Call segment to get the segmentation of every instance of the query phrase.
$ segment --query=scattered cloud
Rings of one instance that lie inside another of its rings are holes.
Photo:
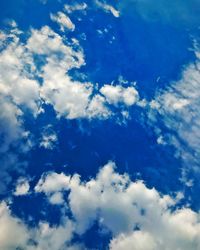
[[[64,9],[67,13],[71,14],[70,13],[77,11],[83,11],[87,9],[87,5],[84,1],[83,3],[76,3],[69,5],[70,4],[66,4],[64,5]]]
[[[192,169],[199,173],[199,167],[200,153],[199,149],[200,139],[200,117],[199,113],[200,97],[200,89],[199,85],[200,81],[200,57],[198,48],[196,48],[196,61],[193,63],[191,63],[184,68],[181,78],[176,82],[172,82],[168,88],[164,90],[157,92],[154,100],[150,104],[150,108],[149,117],[151,125],[155,126],[155,131],[158,135],[158,138],[165,138],[165,143],[170,144],[174,146],[176,150],[176,156],[182,158],[184,167],[189,171]],[[156,125],[158,120],[163,123],[168,132],[162,135],[160,135],[161,132]],[[184,176],[186,173],[184,169],[184,171]],[[163,140],[159,140],[160,142]]]
[[[117,114],[124,114],[123,119],[129,118],[128,109],[135,104],[139,105],[139,95],[134,86],[128,87],[122,86],[122,82],[117,86],[105,84],[99,89],[98,84],[94,84],[90,82],[74,80],[69,74],[70,69],[78,69],[85,65],[84,53],[78,41],[74,39],[70,40],[60,35],[47,26],[44,26],[40,29],[32,29],[27,32],[23,32],[17,28],[17,24],[13,21],[10,25],[11,29],[0,32],[1,45],[0,58],[0,102],[1,106],[0,115],[0,126],[1,140],[0,153],[10,155],[9,150],[14,147],[18,153],[23,154],[32,148],[34,143],[31,132],[25,128],[25,121],[27,116],[37,119],[38,115],[45,113],[45,106],[50,104],[53,108],[57,118],[63,117],[67,119],[106,119],[114,117]],[[52,131],[48,133],[46,129],[37,143],[42,147],[51,149],[55,146],[57,139],[57,135]],[[9,177],[6,169],[11,168],[5,161],[4,168],[2,162],[2,167],[5,171],[4,175]],[[11,166],[20,166],[17,162]],[[0,158],[5,159],[5,155]],[[9,183],[10,178],[6,179]]]
[[[75,26],[72,22],[71,19],[62,12],[59,12],[55,14],[50,14],[50,16],[51,20],[57,23],[58,23],[59,27],[60,25],[60,29],[63,33],[66,29],[69,30],[73,31],[75,30]]]
[[[40,141],[40,147],[41,147],[51,150],[55,148],[53,147],[55,147],[58,140],[57,135],[54,130],[53,130],[51,125],[48,125],[44,127],[42,133],[42,137]]]
[[[60,185],[50,186],[51,192],[62,192],[65,186],[69,193],[67,203],[75,220],[76,233],[83,234],[92,226],[95,221],[98,221],[100,228],[105,228],[111,232],[113,236],[110,242],[110,249],[114,250],[129,249],[151,250],[168,249],[197,250],[200,246],[200,231],[199,214],[188,208],[183,207],[181,208],[176,206],[180,199],[174,198],[172,196],[160,194],[157,190],[148,188],[142,181],[139,180],[132,182],[127,174],[120,174],[115,171],[115,164],[110,162],[101,169],[96,177],[86,182],[82,182],[79,175],[65,176],[62,172],[61,174],[51,173],[41,179],[36,187],[43,185],[45,188],[36,189],[37,192],[43,192],[49,197],[49,191],[47,183],[50,177],[52,184],[55,175],[55,184],[59,178],[68,178]]]
[[[111,13],[114,17],[118,18],[120,16],[120,12],[117,10],[112,6],[106,3],[96,0],[95,2],[97,6],[106,12]]]
[[[0,248],[6,250],[12,249],[16,249],[18,247],[23,247],[27,244],[29,236],[28,230],[27,229],[23,222],[19,219],[11,215],[11,213],[6,203],[1,201],[0,206]]]
[[[14,194],[16,196],[20,196],[29,194],[28,193],[30,188],[29,181],[28,179],[24,178],[19,178],[17,182],[16,188]]]
[[[57,226],[50,226],[48,222],[41,221],[36,227],[31,228],[26,225],[22,220],[14,216],[11,212],[8,205],[4,202],[0,202],[0,248],[6,250],[15,249],[40,250],[46,249],[53,250],[58,250],[65,249],[76,250],[81,249],[77,246],[70,242],[73,236],[74,228],[73,222],[66,217],[62,217],[62,223]]]

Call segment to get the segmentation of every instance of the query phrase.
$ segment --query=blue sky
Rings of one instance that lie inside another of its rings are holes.
[[[0,164],[0,249],[5,250],[63,250],[86,249],[135,250],[196,250],[200,249],[200,201],[199,197],[200,127],[200,49],[199,45],[200,29],[200,3],[196,0],[187,1],[141,0],[106,1],[102,0],[83,1],[45,0],[3,0],[0,4]]]

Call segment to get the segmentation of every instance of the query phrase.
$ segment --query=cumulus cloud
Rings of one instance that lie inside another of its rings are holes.
[[[128,88],[123,87],[120,85],[115,86],[105,84],[100,90],[100,91],[105,97],[108,103],[116,105],[120,103],[130,106],[136,103],[139,99],[139,95],[137,90],[133,87],[126,87]]]
[[[84,118],[108,118],[111,114],[107,107],[108,102],[108,98],[106,99],[99,95],[100,94],[93,95],[94,85],[88,82],[79,82],[72,79],[65,73],[74,68],[78,68],[84,65],[84,56],[81,49],[77,50],[74,50],[70,47],[64,44],[61,37],[47,27],[44,27],[39,31],[34,30],[28,41],[27,47],[36,54],[47,56],[48,60],[46,64],[42,68],[41,75],[43,80],[43,84],[40,89],[40,94],[45,102],[52,105],[57,113],[58,117],[63,116],[69,119]],[[116,87],[119,93],[118,102],[124,102],[127,106],[132,105],[137,98],[137,91],[132,87],[128,88]],[[100,91],[102,94],[105,88],[106,92],[107,97],[114,87],[108,90],[109,85],[105,85]]]
[[[37,185],[35,187],[35,191],[38,192],[42,192],[49,193],[56,192],[64,190],[67,190],[68,188],[70,178],[69,176],[65,176],[63,173],[59,174],[53,172],[43,176],[39,181]]]
[[[12,33],[13,42],[5,44],[6,48],[2,50],[0,57],[1,69],[0,74],[1,78],[0,87],[0,91],[8,100],[8,105],[13,105],[13,116],[17,117],[13,120],[19,120],[20,114],[23,114],[22,105],[30,110],[34,116],[43,111],[41,104],[44,103],[52,105],[58,117],[63,116],[69,119],[84,118],[108,118],[112,112],[108,108],[107,104],[117,105],[117,103],[123,103],[128,106],[133,105],[138,99],[138,91],[133,87],[114,86],[106,84],[99,90],[91,82],[81,82],[73,80],[68,74],[70,69],[79,68],[85,64],[84,55],[82,50],[78,43],[67,43],[66,40],[47,26],[43,26],[40,30],[32,29],[30,34],[26,40],[22,42],[20,37],[21,31],[15,29]],[[7,35],[8,40],[11,35]],[[7,102],[4,99],[4,105]],[[98,91],[94,94],[95,89]],[[22,127],[19,122],[19,127]],[[7,74],[4,72],[10,72]]]
[[[51,20],[57,23],[58,23],[59,27],[60,25],[60,30],[64,32],[66,28],[67,29],[73,31],[75,30],[75,26],[72,22],[71,19],[62,12],[59,12],[55,14],[50,14]]]
[[[27,229],[23,222],[19,219],[11,215],[11,213],[6,203],[1,201],[0,206],[0,248],[6,250],[12,249],[16,249],[18,247],[24,247],[27,243],[29,238],[29,234]]]
[[[199,214],[188,208],[183,207],[179,208],[176,207],[178,200],[168,195],[162,195],[155,189],[150,189],[141,181],[132,181],[127,174],[120,174],[115,171],[115,164],[111,161],[101,169],[95,178],[83,183],[78,175],[69,176],[65,185],[69,192],[68,199],[68,204],[75,221],[76,232],[83,235],[92,225],[96,221],[98,221],[99,227],[108,229],[113,234],[109,247],[113,250],[129,249],[152,250],[166,249],[197,250],[200,246],[200,227]],[[49,173],[45,179],[43,176],[39,182],[46,186],[46,179],[50,178],[53,179],[53,173]],[[55,185],[55,193],[63,191],[63,185]],[[49,195],[48,188],[36,190],[36,192],[44,192],[47,196]],[[63,173],[55,175],[58,181],[58,175],[63,179]],[[50,191],[53,192],[52,185]]]
[[[25,113],[32,114],[35,118],[40,111],[39,88],[38,84],[33,78],[33,73],[35,69],[33,62],[32,57],[24,45],[20,41],[22,33],[17,27],[16,22],[11,22],[11,27],[9,31],[0,31],[1,46],[0,57],[0,134],[0,141],[1,139],[0,151],[1,175],[0,173],[1,183],[0,192],[5,192],[6,186],[11,180],[9,173],[11,170],[22,171],[24,163],[19,164],[18,159],[18,154],[24,153],[32,147],[32,144],[29,138],[29,132],[25,130],[23,120]],[[15,153],[10,151],[11,148],[15,150]]]
[[[111,241],[110,246],[110,250],[125,250],[123,249],[130,250],[155,250],[156,248],[156,246],[154,241],[152,237],[146,232],[136,231],[132,233],[127,235],[122,234],[120,235],[116,238]]]
[[[63,117],[67,119],[108,119],[118,113],[128,113],[127,108],[138,102],[139,95],[134,87],[126,87],[109,85],[107,84],[99,89],[98,85],[90,82],[74,80],[72,76],[68,76],[71,69],[78,69],[85,65],[84,53],[77,40],[70,40],[60,35],[47,26],[44,26],[40,29],[31,29],[27,34],[18,29],[16,22],[12,22],[9,30],[0,32],[1,45],[0,58],[0,103],[1,107],[0,112],[0,138],[1,140],[0,153],[4,154],[14,147],[18,153],[23,153],[32,148],[33,144],[29,138],[32,136],[30,132],[26,130],[24,121],[30,115],[34,118],[43,113],[46,105],[52,106],[56,114],[57,118]],[[50,134],[46,132],[39,141],[40,146],[45,148],[52,149],[55,145],[57,138],[53,132]]]
[[[12,215],[11,211],[9,207],[5,202],[1,202],[0,205],[0,248],[4,250],[18,249],[35,250],[42,250],[46,249],[53,250],[65,250],[63,249],[77,250],[81,248],[77,245],[72,243],[71,242],[74,232],[74,223],[65,216],[61,217],[61,223],[57,226],[50,226],[49,222],[41,221],[36,227],[30,227],[23,222],[23,220]]]
[[[32,58],[30,54],[19,40],[19,37],[21,33],[15,26],[9,33],[1,33],[5,35],[2,39],[2,46],[3,48],[0,53],[0,85],[1,107],[0,116],[1,124],[1,132],[4,136],[5,140],[2,144],[4,148],[3,150],[8,150],[10,145],[15,142],[21,137],[23,137],[24,130],[23,123],[21,118],[24,112],[22,107],[25,107],[31,111],[35,117],[39,111],[39,87],[36,81],[32,77],[32,73],[35,69],[33,63]]]

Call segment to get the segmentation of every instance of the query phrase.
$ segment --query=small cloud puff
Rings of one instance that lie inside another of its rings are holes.
[[[59,12],[55,14],[50,14],[50,16],[51,20],[59,24],[60,25],[60,29],[63,33],[66,29],[73,31],[75,30],[75,26],[72,22],[71,19],[62,12]]]
[[[16,188],[14,194],[16,196],[20,196],[29,194],[28,193],[30,188],[29,181],[28,179],[24,178],[19,178],[17,182]]]

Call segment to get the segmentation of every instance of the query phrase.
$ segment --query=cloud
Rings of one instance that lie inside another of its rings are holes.
[[[74,3],[70,5],[66,4],[64,5],[64,9],[67,13],[71,14],[70,13],[77,11],[83,11],[87,9],[87,5],[85,2],[83,3],[78,4],[80,3]]]
[[[120,16],[120,12],[117,10],[112,6],[103,2],[99,1],[96,0],[95,2],[97,6],[106,12],[111,13],[114,17],[118,18]]]
[[[73,31],[75,30],[75,26],[72,22],[71,19],[62,12],[58,12],[55,14],[50,14],[50,16],[51,20],[57,23],[58,23],[59,27],[60,25],[60,29],[63,33],[66,29],[69,30]]]
[[[23,221],[23,220],[13,216],[9,207],[5,202],[1,202],[0,205],[0,248],[4,250],[18,249],[18,248],[22,249],[31,250],[41,250],[45,249],[54,250],[60,250],[64,249],[77,250],[81,248],[77,245],[72,243],[71,242],[74,232],[74,223],[65,216],[61,217],[61,223],[57,226],[50,226],[49,222],[40,221],[38,225],[34,227],[28,227]]]
[[[13,105],[12,112],[16,118],[12,120],[20,120],[20,115],[24,116],[24,110],[22,106],[30,111],[35,117],[40,113],[45,111],[42,107],[43,102],[52,106],[57,114],[57,118],[62,116],[68,119],[87,118],[91,119],[93,118],[106,119],[110,117],[112,113],[110,104],[115,106],[119,103],[130,106],[136,103],[139,97],[137,90],[133,87],[129,87],[115,86],[106,84],[100,89],[95,85],[89,82],[82,82],[73,80],[68,73],[71,69],[78,69],[85,65],[84,54],[77,40],[76,44],[65,39],[55,32],[48,26],[44,26],[40,30],[32,29],[27,39],[22,41],[20,36],[22,32],[15,27],[12,33],[12,42],[5,42],[5,46],[0,55],[0,62],[2,66],[0,73],[1,78],[0,85],[0,92],[5,97],[4,104],[8,103],[7,107]],[[18,122],[19,128],[23,130],[23,122]],[[3,34],[9,39],[10,35]],[[6,40],[4,35],[2,39]]]
[[[15,27],[8,33],[2,32],[4,35],[2,41],[2,45],[4,48],[0,53],[0,85],[1,107],[0,115],[1,125],[1,132],[4,136],[4,141],[2,144],[1,151],[5,151],[8,150],[11,144],[16,142],[17,140],[25,135],[25,131],[23,125],[22,117],[24,113],[24,107],[30,111],[35,117],[39,112],[39,87],[37,81],[33,80],[32,73],[35,69],[33,64],[32,57],[23,44],[19,42],[19,38],[22,33]]]
[[[79,175],[67,176],[68,180],[65,185],[69,192],[67,205],[70,209],[74,218],[75,222],[76,233],[81,234],[85,233],[93,224],[96,220],[101,228],[105,228],[111,232],[113,237],[110,242],[110,249],[115,250],[128,249],[153,250],[166,249],[197,250],[200,246],[200,231],[199,214],[188,208],[177,206],[179,200],[168,195],[162,195],[154,188],[150,189],[141,180],[132,181],[127,174],[120,174],[115,171],[115,164],[111,162],[101,168],[96,177],[85,182],[81,182]],[[46,184],[46,179],[51,178],[53,183],[53,178],[54,174],[50,173],[46,178],[42,177],[39,183]],[[63,185],[55,185],[55,193],[63,191]],[[46,193],[47,197],[49,194],[48,189],[40,189],[37,191]],[[56,174],[55,183],[57,183],[58,175],[63,179],[65,174]],[[53,192],[52,186],[50,191]]]
[[[36,120],[39,114],[45,113],[45,105],[51,105],[56,113],[57,118],[63,117],[67,119],[108,119],[121,112],[128,112],[125,109],[136,101],[137,91],[132,87],[114,87],[107,84],[99,90],[98,85],[90,82],[74,80],[69,74],[70,69],[78,69],[85,65],[84,53],[78,42],[61,36],[55,32],[48,26],[44,26],[40,29],[32,29],[27,32],[23,32],[18,29],[17,25],[13,20],[8,30],[0,31],[1,46],[0,57],[0,103],[1,107],[0,112],[0,138],[1,140],[0,153],[3,154],[1,158],[2,176],[8,176],[4,180],[6,184],[10,182],[9,172],[16,166],[21,166],[18,162],[18,154],[24,154],[33,147],[34,143],[31,132],[26,129],[25,124],[28,116]],[[40,146],[52,149],[55,145],[57,138],[54,132],[49,133],[45,132],[42,137],[38,142]],[[111,95],[109,91],[114,91],[115,88],[118,95],[111,100]],[[12,160],[12,164],[9,165],[10,160],[4,161],[8,154]],[[16,150],[16,157],[10,152],[11,148]],[[20,168],[16,168],[15,170],[23,172],[23,163]],[[118,111],[115,108],[115,114],[112,107],[118,105]],[[117,103],[117,102],[125,104],[122,108]],[[16,160],[15,165],[12,159]]]
[[[16,196],[20,196],[29,194],[28,193],[30,188],[29,181],[28,179],[24,178],[19,178],[17,182],[16,188],[14,194]]]
[[[1,201],[0,206],[0,248],[6,250],[12,249],[16,249],[18,247],[22,247],[26,245],[28,241],[29,237],[29,234],[27,229],[23,222],[19,219],[11,215],[11,213],[6,203]]]
[[[46,149],[53,150],[56,145],[56,144],[58,141],[57,135],[54,130],[53,130],[51,125],[48,125],[44,127],[42,133],[42,137],[40,141],[40,147],[42,147]]]
[[[1,181],[0,192],[5,192],[7,187],[11,180],[10,173],[12,171],[23,172],[26,164],[25,162],[19,162],[19,155],[28,151],[32,146],[32,142],[30,139],[30,133],[24,128],[24,117],[26,113],[31,114],[36,117],[40,111],[39,87],[37,83],[33,78],[33,73],[35,70],[31,54],[27,50],[23,43],[20,40],[22,33],[17,27],[16,22],[11,22],[11,27],[9,31],[1,32],[0,38],[1,40],[0,63],[0,136],[1,140],[0,151],[0,156],[1,172],[0,177]]]
[[[199,167],[200,153],[199,149],[200,139],[200,117],[199,113],[200,97],[200,56],[198,48],[196,48],[196,61],[186,66],[185,67],[179,80],[175,82],[171,82],[168,88],[157,92],[155,98],[150,104],[150,108],[149,117],[151,125],[155,126],[155,131],[159,137],[166,143],[174,146],[176,150],[176,156],[181,158],[185,169],[183,173],[194,169],[199,174]],[[158,129],[157,121],[158,121],[164,125],[168,132],[165,133]]]
[[[115,86],[106,84],[100,89],[101,95],[102,93],[105,97],[108,103],[111,104],[117,105],[117,104],[121,103],[128,106],[134,105],[139,99],[139,95],[137,90],[133,87],[129,87],[125,88],[120,85]]]
[[[156,245],[153,238],[152,239],[151,235],[146,232],[136,231],[132,233],[127,235],[122,234],[120,235],[116,238],[111,241],[110,246],[110,250],[125,250],[123,249],[130,250],[154,250],[156,249]]]
[[[66,190],[68,189],[69,181],[70,181],[70,177],[66,176],[62,173],[60,174],[54,173],[50,173],[48,174],[43,176],[35,187],[35,191],[37,192],[41,192],[50,193],[59,191]]]

